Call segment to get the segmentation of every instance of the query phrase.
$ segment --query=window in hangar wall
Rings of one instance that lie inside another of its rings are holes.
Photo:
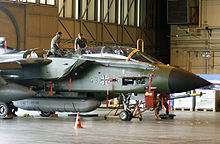
[[[55,1],[57,0],[10,0],[8,1],[18,2],[31,3],[37,3],[39,1],[40,4],[53,5],[55,5]]]
[[[8,0],[11,1],[17,2],[32,3],[36,3],[48,5],[55,5],[57,1],[57,3],[59,16],[62,17],[78,19],[89,20],[100,22],[112,23],[114,24],[125,25],[138,26],[136,27],[142,26],[141,20],[142,21],[146,19],[146,18],[142,11],[142,10],[146,10],[145,0]]]
[[[141,26],[140,21],[147,18],[141,13],[141,9],[146,10],[145,2],[144,1],[146,0],[71,0],[67,1],[63,0],[59,0],[58,3],[58,12],[61,14],[58,16],[62,17],[78,19],[89,20],[100,22],[103,22],[117,24],[122,25]],[[143,8],[141,7],[145,7],[145,9]]]

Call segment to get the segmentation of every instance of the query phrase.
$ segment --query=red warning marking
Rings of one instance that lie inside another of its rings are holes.
[[[71,76],[69,79],[69,93],[71,90]]]
[[[108,107],[108,102],[109,98],[108,100],[109,92],[109,82],[116,82],[117,81],[116,78],[109,78],[107,81],[107,92],[106,105],[107,109]]]
[[[151,73],[149,79],[149,87],[148,91],[150,94],[151,90],[152,78],[155,77],[155,74]]]
[[[31,57],[31,56],[33,52],[34,51],[32,51],[29,56],[30,59]]]
[[[5,39],[4,44],[5,54],[7,51],[7,43]]]

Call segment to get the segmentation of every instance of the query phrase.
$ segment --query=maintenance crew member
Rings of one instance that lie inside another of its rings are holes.
[[[52,54],[54,54],[56,56],[62,56],[61,51],[62,51],[59,46],[60,40],[60,39],[62,36],[62,32],[58,32],[57,31],[56,36],[53,37],[51,41],[51,50]]]
[[[74,48],[77,54],[81,54],[81,50],[82,48],[86,48],[87,46],[87,40],[84,38],[82,33],[79,33],[77,38],[75,40],[74,44]]]

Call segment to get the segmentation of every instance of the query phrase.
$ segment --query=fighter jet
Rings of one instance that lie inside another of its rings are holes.
[[[52,113],[59,112],[87,112],[92,111],[99,107],[102,100],[111,99],[123,95],[126,100],[127,94],[132,93],[138,94],[143,93],[150,88],[158,94],[180,92],[187,91],[211,84],[209,82],[193,74],[182,69],[163,64],[163,63],[144,53],[137,49],[125,46],[101,46],[82,49],[81,54],[70,54],[63,57],[55,57],[51,56],[42,58],[43,55],[35,51],[38,57],[32,58],[30,55],[32,51],[22,53],[15,59],[7,59],[3,57],[10,57],[10,54],[0,55],[0,115],[4,116],[11,113],[13,114],[17,108],[28,110],[34,110],[41,111],[41,116],[48,116]],[[151,80],[151,86],[149,86],[149,81],[151,73],[155,75]],[[130,112],[125,109],[126,114]]]

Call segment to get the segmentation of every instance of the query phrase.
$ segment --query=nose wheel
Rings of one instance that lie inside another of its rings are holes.
[[[123,110],[123,111],[120,112],[119,117],[122,121],[127,121],[128,119],[128,111]]]
[[[128,110],[124,110],[119,113],[119,118],[123,121],[129,121],[133,118],[133,114],[129,111]]]
[[[120,107],[120,105],[118,105],[118,106],[114,114],[115,115],[110,115],[110,113],[114,110],[112,109],[106,116],[105,114],[104,119],[108,119],[106,118],[111,117],[115,118],[118,117],[121,119],[119,120],[125,121],[129,121],[133,119],[134,118],[139,118],[140,121],[142,121],[143,117],[142,118],[142,113],[146,111],[147,110],[149,109],[145,109],[141,110],[140,107],[141,104],[142,106],[142,102],[141,102],[137,100],[136,99],[136,104],[131,106],[129,104],[129,100],[131,96],[130,94],[124,95],[125,94],[121,94],[122,98],[123,106],[124,106],[124,110],[122,110],[119,114],[118,111]]]

